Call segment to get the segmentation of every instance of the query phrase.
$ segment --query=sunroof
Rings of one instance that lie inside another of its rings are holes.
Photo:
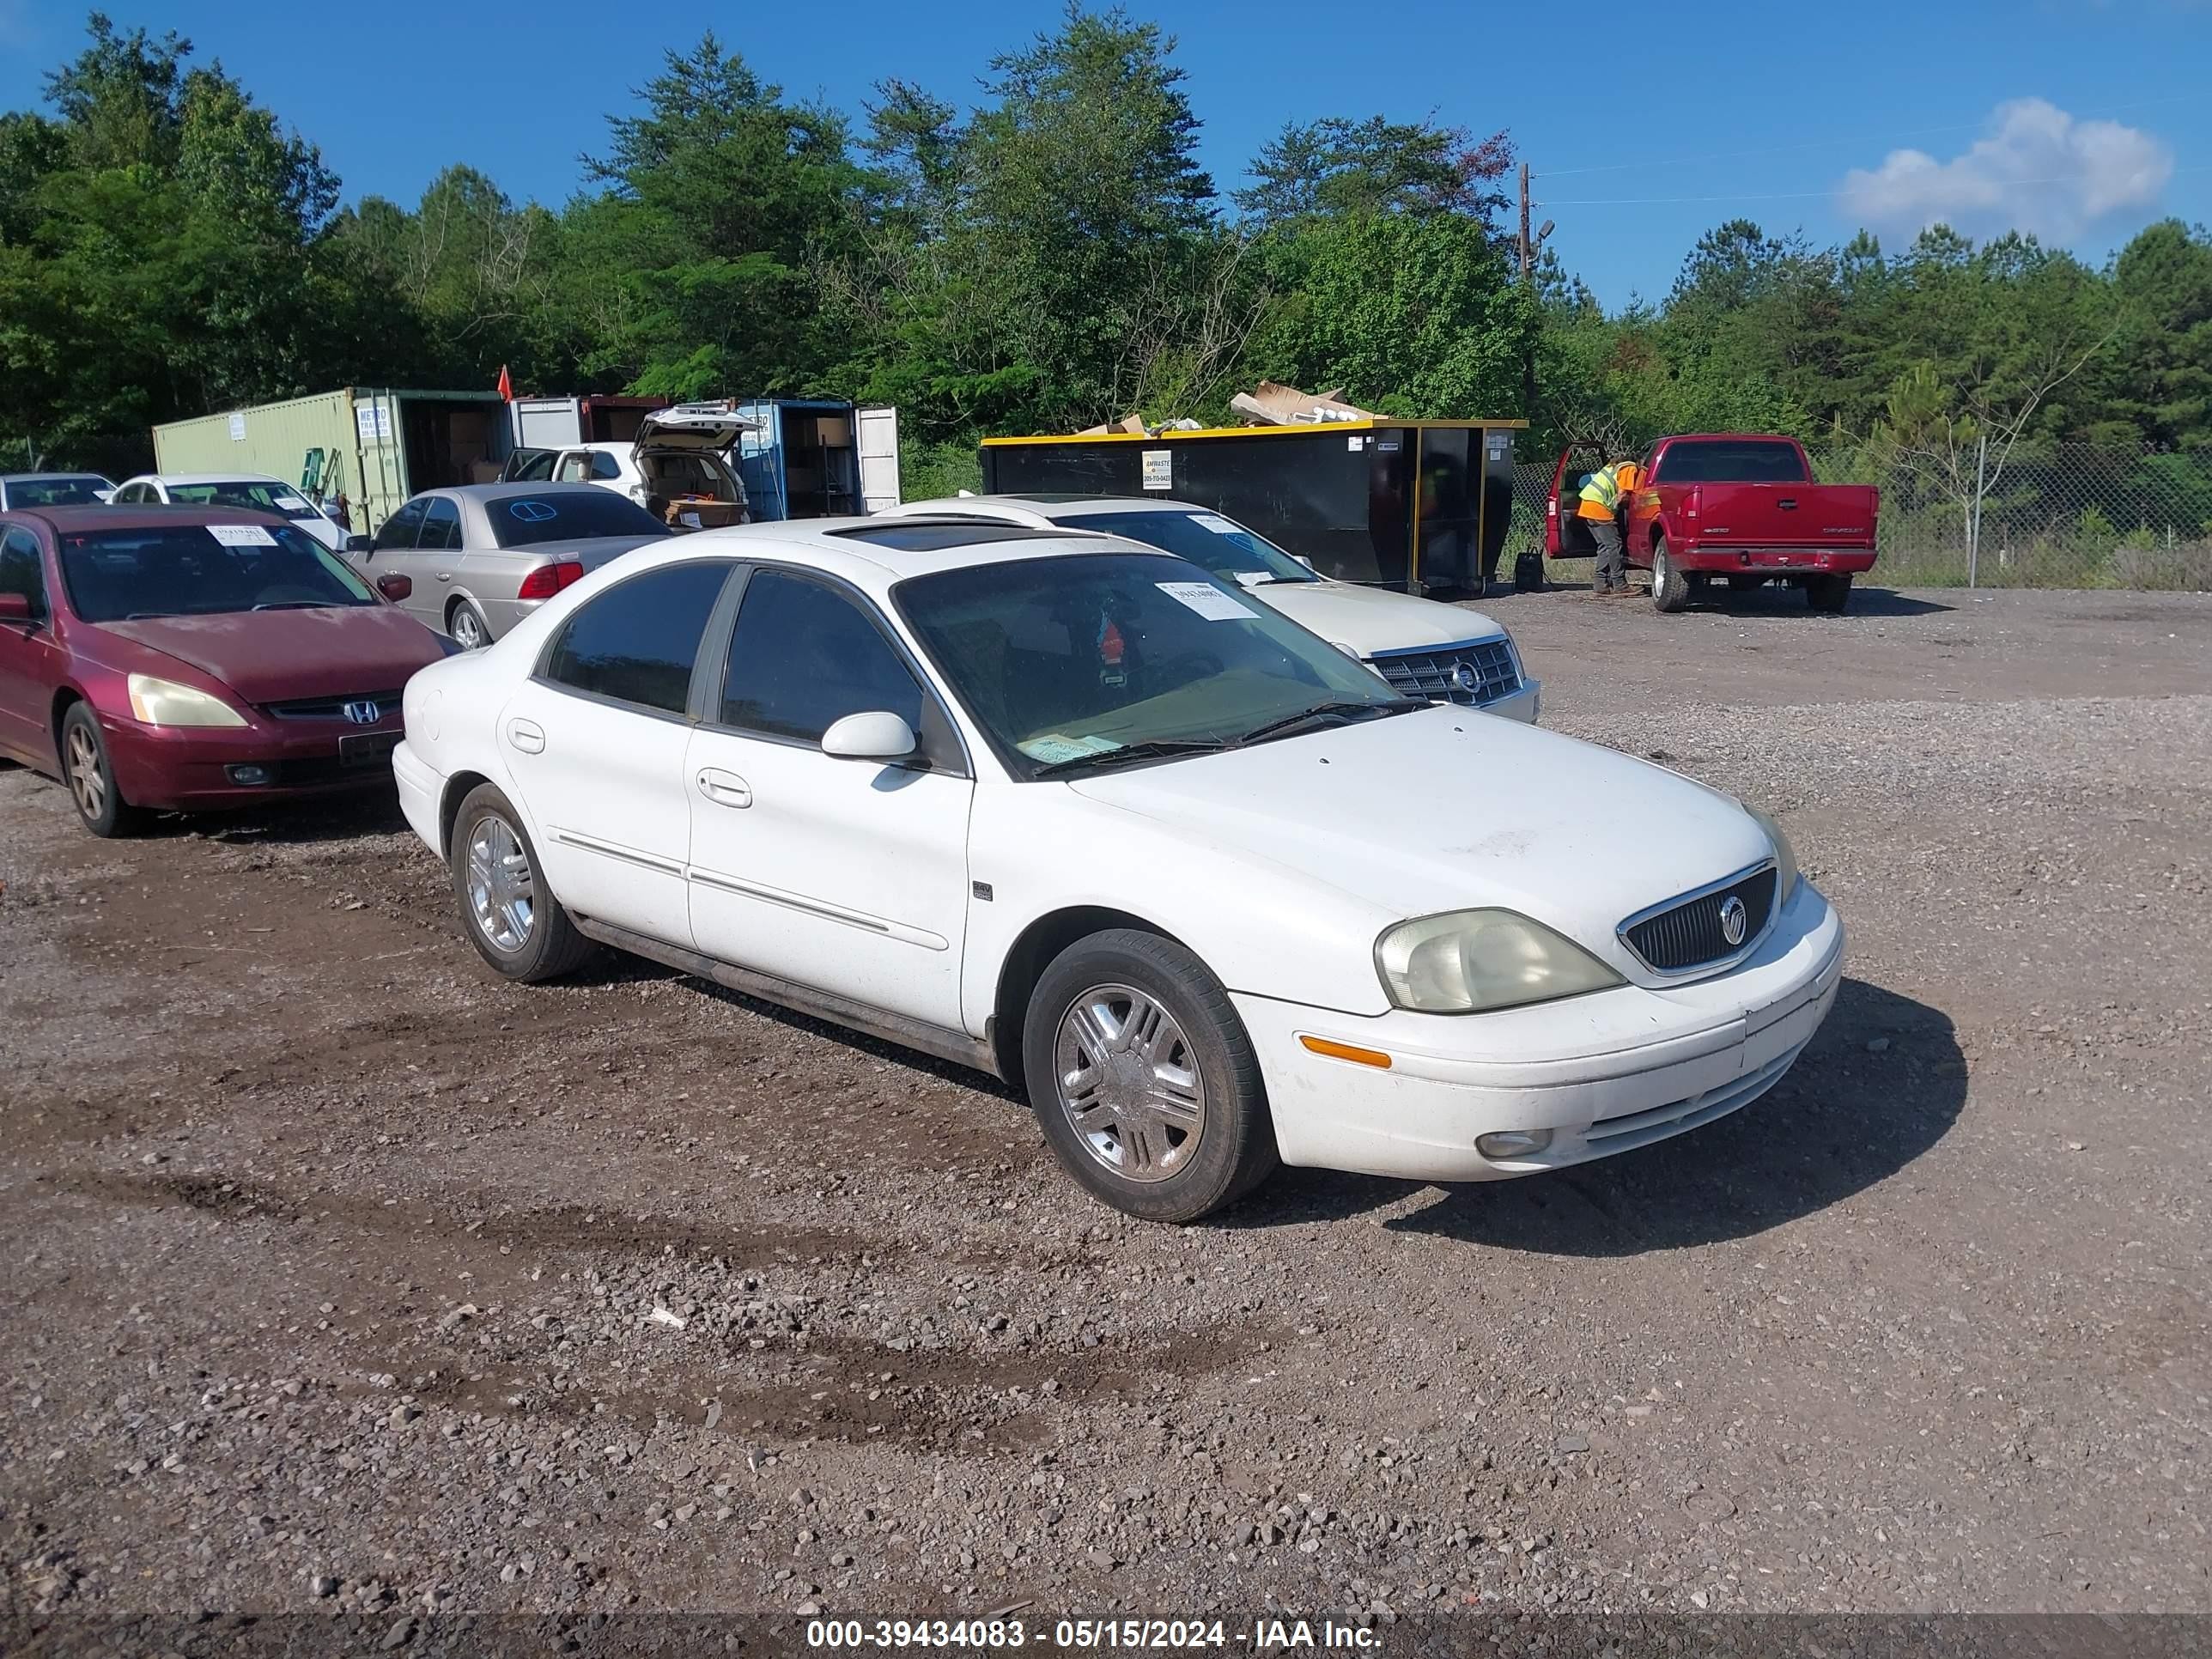
[[[896,520],[828,532],[830,535],[854,539],[895,550],[924,552],[1009,540],[1048,539],[1065,536],[1067,532],[1033,529],[1030,527],[973,520]]]

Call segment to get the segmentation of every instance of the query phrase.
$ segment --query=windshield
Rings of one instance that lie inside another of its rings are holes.
[[[661,537],[669,534],[667,526],[629,499],[609,489],[588,487],[489,499],[483,503],[496,544],[505,549],[549,543],[611,537]]]
[[[971,567],[907,580],[894,590],[898,605],[940,672],[1018,777],[1030,778],[1083,761],[1105,766],[1158,753],[1145,745],[1228,747],[1263,728],[1323,706],[1348,705],[1348,718],[1420,706],[1399,697],[1374,673],[1297,625],[1185,562],[1164,556],[1109,553],[1048,557]]]
[[[1115,535],[1155,546],[1188,560],[1227,580],[1249,586],[1273,582],[1313,582],[1320,580],[1316,574],[1257,533],[1219,514],[1194,510],[1152,509],[1085,514],[1060,521],[1066,527]]]
[[[295,520],[314,520],[322,515],[295,487],[274,481],[256,480],[168,484],[167,490],[171,505],[216,506],[282,514]]]
[[[61,568],[72,608],[82,620],[91,623],[272,610],[357,606],[379,603],[366,585],[321,543],[288,525],[181,525],[68,532],[60,538]]]
[[[93,476],[74,476],[10,479],[4,487],[9,506],[18,507],[61,506],[100,503],[103,498],[99,492],[112,488],[105,478]]]

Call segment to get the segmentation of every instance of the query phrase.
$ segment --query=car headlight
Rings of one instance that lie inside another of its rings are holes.
[[[1621,975],[1571,940],[1522,915],[1498,908],[1443,914],[1403,922],[1385,932],[1376,943],[1376,963],[1388,995],[1398,1008],[1431,1012],[1474,1012],[1514,1007],[1625,985]]]
[[[240,728],[248,725],[241,714],[219,698],[195,688],[150,676],[133,673],[127,677],[128,696],[133,716],[143,723],[160,726],[213,728]]]
[[[1743,804],[1745,811],[1763,830],[1772,843],[1778,867],[1777,909],[1788,905],[1801,877],[1793,846],[1786,834],[1770,815],[1747,804]]]

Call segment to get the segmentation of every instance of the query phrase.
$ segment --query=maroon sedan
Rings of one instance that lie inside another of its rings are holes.
[[[374,589],[315,539],[274,515],[220,508],[75,507],[0,513],[0,754],[64,780],[88,829],[102,837],[127,833],[144,810],[231,809],[261,800],[389,782],[388,756],[401,737],[400,690],[411,674],[452,648],[391,602],[404,597],[405,576],[386,576]]]

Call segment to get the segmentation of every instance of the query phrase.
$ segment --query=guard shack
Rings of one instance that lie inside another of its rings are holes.
[[[1333,578],[1415,592],[1469,587],[1493,574],[1506,541],[1513,506],[1514,435],[1527,422],[1378,419],[1135,434],[986,438],[980,451],[984,489],[992,494],[1065,494],[1167,497],[1206,507],[1250,526]]]

